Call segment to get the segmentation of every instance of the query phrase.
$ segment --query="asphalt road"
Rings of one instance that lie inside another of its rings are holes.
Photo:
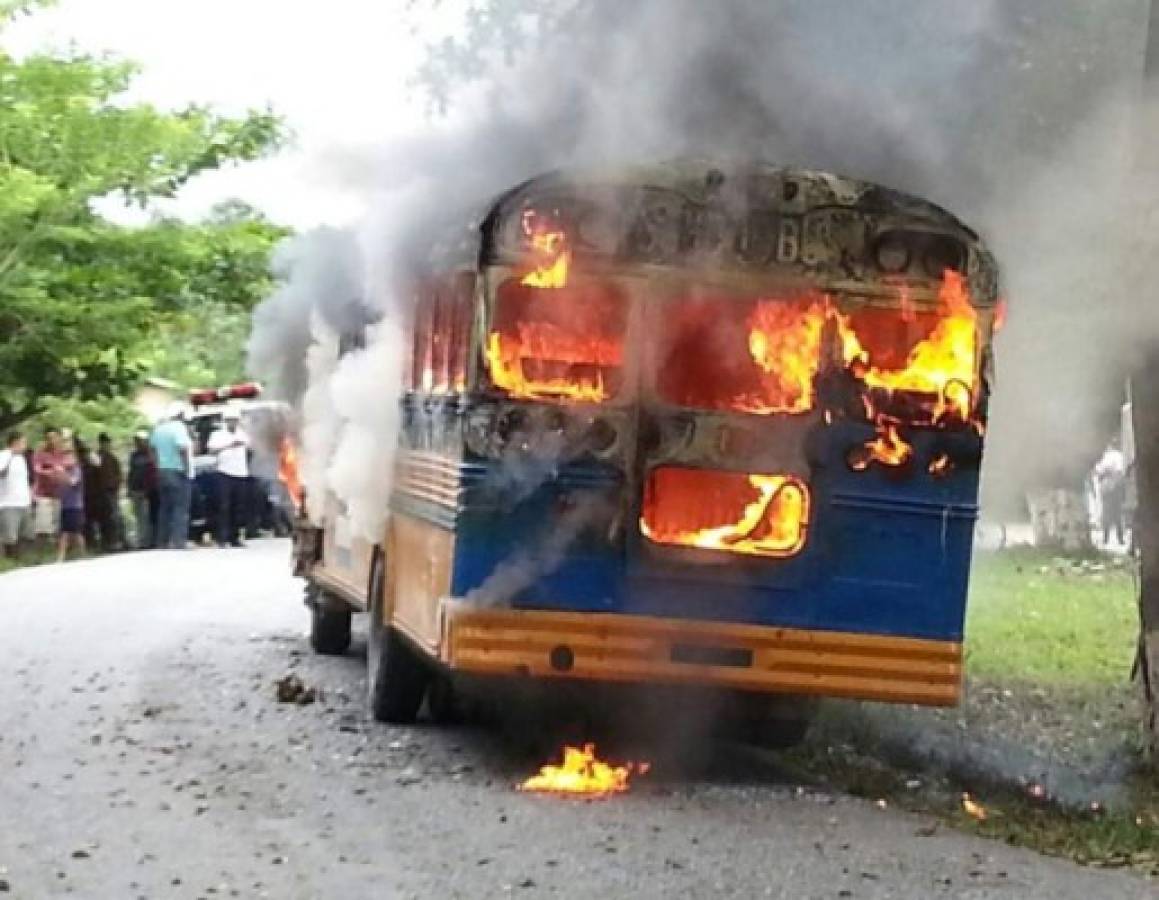
[[[310,656],[299,585],[287,575],[287,545],[269,541],[244,550],[151,552],[16,572],[0,578],[0,896],[114,898],[516,897],[1073,898],[1154,897],[1156,887],[1124,873],[1093,871],[939,828],[924,819],[790,782],[767,758],[724,745],[710,747],[703,766],[681,767],[681,747],[659,747],[664,760],[628,795],[596,803],[521,794],[513,786],[535,767],[508,728],[381,727],[364,714],[362,641],[343,659]],[[274,681],[291,671],[322,693],[318,702],[303,706],[276,702]]]

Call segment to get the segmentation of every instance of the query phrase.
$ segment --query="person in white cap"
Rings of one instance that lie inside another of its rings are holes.
[[[150,444],[158,470],[160,500],[157,521],[155,544],[158,548],[184,549],[188,538],[191,492],[190,473],[192,469],[192,444],[185,420],[188,414],[185,403],[170,404],[164,420],[155,427],[150,438]]]
[[[217,463],[215,480],[216,506],[216,540],[219,546],[242,547],[241,530],[247,519],[249,480],[249,438],[241,427],[239,410],[227,409],[224,413],[221,426],[211,435],[207,446],[208,452],[216,457]]]

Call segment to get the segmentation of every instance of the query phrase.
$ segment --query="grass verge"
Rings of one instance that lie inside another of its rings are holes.
[[[1130,680],[1137,636],[1136,590],[1131,562],[1108,557],[1071,561],[1026,549],[980,555],[973,568],[966,640],[967,690],[961,707],[942,710],[837,702],[828,703],[811,739],[791,755],[790,761],[812,775],[859,796],[937,816],[941,823],[1094,866],[1131,867],[1148,876],[1159,877],[1159,776],[1145,770],[1138,686]]]

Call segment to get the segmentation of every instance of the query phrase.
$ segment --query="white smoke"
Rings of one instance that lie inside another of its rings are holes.
[[[305,363],[307,386],[302,397],[296,398],[301,405],[303,423],[301,439],[302,451],[300,458],[301,479],[306,491],[306,507],[310,520],[321,523],[325,513],[328,499],[327,474],[331,458],[340,435],[342,422],[334,402],[331,382],[338,365],[339,342],[337,334],[324,323],[317,313],[311,316],[312,327],[306,331],[312,341],[308,346]]]
[[[398,398],[401,392],[402,334],[396,321],[388,320],[369,329],[367,347],[345,356],[327,379],[332,413],[338,421],[337,439],[331,451],[325,482],[328,489],[343,500],[353,531],[372,542],[380,539],[390,495],[392,469],[399,414]],[[384,444],[383,435],[392,439]]]

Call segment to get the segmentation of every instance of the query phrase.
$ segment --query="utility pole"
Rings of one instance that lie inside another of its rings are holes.
[[[1153,764],[1159,764],[1159,341],[1153,341],[1141,354],[1142,363],[1132,379],[1130,392],[1135,455],[1135,474],[1138,499],[1135,528],[1141,563],[1139,610],[1140,630],[1137,666],[1146,698],[1146,726],[1151,746]],[[1145,234],[1155,227],[1154,214],[1149,208],[1152,189],[1159,181],[1159,162],[1148,138],[1159,133],[1159,12],[1153,0],[1150,5],[1143,83],[1137,119],[1135,149],[1135,171],[1141,183],[1137,196],[1144,198],[1142,208],[1135,212],[1137,225]],[[1140,304],[1154,302],[1152,297],[1139,297]]]

